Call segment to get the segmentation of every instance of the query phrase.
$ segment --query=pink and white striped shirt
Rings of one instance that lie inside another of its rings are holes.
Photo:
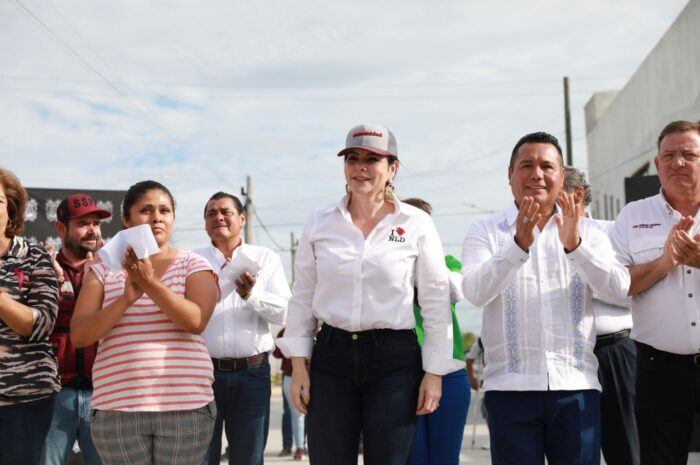
[[[93,393],[91,403],[91,409],[125,411],[167,411],[190,410],[204,406],[213,400],[213,366],[202,336],[189,333],[177,327],[145,293],[126,310],[119,322],[100,340],[93,370]],[[196,272],[213,270],[208,262],[196,253],[180,250],[159,280],[176,294],[184,297],[187,277]],[[104,286],[103,309],[123,294],[126,273],[112,274],[104,264],[97,264],[90,266]]]

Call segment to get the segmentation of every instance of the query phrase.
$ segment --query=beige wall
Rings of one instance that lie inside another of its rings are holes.
[[[656,139],[660,131],[668,122],[679,119],[700,120],[700,0],[691,0],[625,86],[618,92],[602,92],[594,94],[585,107],[589,177],[594,195],[591,207],[595,217],[606,218],[604,204],[608,204],[608,219],[612,219],[624,204],[624,178],[630,176],[646,163],[652,161],[649,174],[654,174],[653,158],[656,154]]]

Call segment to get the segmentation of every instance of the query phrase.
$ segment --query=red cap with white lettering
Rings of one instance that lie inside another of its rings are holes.
[[[56,212],[57,218],[58,221],[65,222],[70,219],[77,218],[92,213],[97,213],[99,218],[102,219],[112,216],[111,212],[98,208],[98,207],[94,199],[89,195],[80,193],[72,195],[62,201],[59,205]]]

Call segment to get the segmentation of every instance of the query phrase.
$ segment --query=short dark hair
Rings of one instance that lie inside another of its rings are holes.
[[[130,219],[130,209],[139,199],[142,196],[147,192],[153,190],[161,190],[169,197],[174,214],[176,205],[174,198],[168,188],[156,181],[150,180],[145,180],[130,186],[125,195],[122,202],[122,214],[125,219]]]
[[[217,200],[224,198],[228,198],[232,200],[237,211],[240,214],[244,212],[244,208],[240,200],[235,196],[231,194],[222,191],[218,191],[210,197],[207,201],[205,205],[204,211],[204,215],[206,218],[206,214],[208,203],[212,201]]]
[[[562,166],[564,165],[562,151],[561,147],[557,138],[549,133],[543,132],[534,132],[526,135],[520,138],[513,149],[509,165],[511,169],[514,167],[519,148],[525,144],[532,143],[542,143],[549,144],[555,147],[559,155]]]
[[[660,153],[660,145],[662,141],[667,135],[675,133],[682,133],[692,131],[694,131],[700,134],[700,123],[693,122],[684,120],[678,120],[670,123],[665,126],[662,130],[657,140],[657,149]]]
[[[12,239],[14,236],[23,234],[24,228],[24,216],[26,207],[28,200],[28,194],[15,174],[8,170],[0,168],[0,183],[4,191],[7,202],[8,220],[5,231],[5,237]]]
[[[422,199],[418,198],[410,198],[402,200],[402,202],[413,206],[422,210],[430,215],[432,214],[432,206],[426,201]]]
[[[585,173],[577,168],[569,166],[564,167],[565,172],[564,189],[567,193],[571,193],[580,186],[584,189],[584,206],[588,206],[592,199],[591,186],[587,182]]]

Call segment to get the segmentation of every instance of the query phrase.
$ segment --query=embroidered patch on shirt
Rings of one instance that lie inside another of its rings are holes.
[[[405,233],[404,229],[400,227],[391,230],[391,232],[388,239],[389,242],[404,242],[406,241],[405,237],[403,237]]]
[[[652,229],[655,227],[660,227],[661,225],[660,223],[646,224],[642,223],[640,224],[636,224],[631,227],[634,229]]]

